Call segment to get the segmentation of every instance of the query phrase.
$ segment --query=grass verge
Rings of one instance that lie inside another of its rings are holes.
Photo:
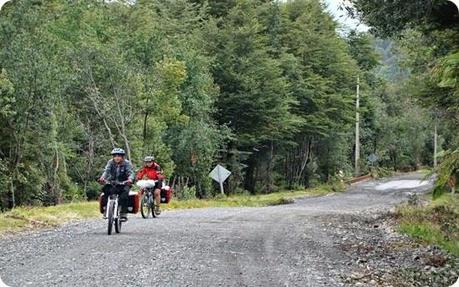
[[[168,204],[167,209],[180,209],[199,208],[222,207],[259,207],[286,204],[291,203],[293,199],[308,196],[315,196],[324,195],[332,192],[331,188],[327,186],[321,186],[319,187],[297,191],[289,191],[258,195],[244,195],[220,196],[215,198],[202,200],[198,199],[186,200],[173,200]]]
[[[398,208],[397,213],[400,231],[429,244],[436,244],[459,258],[459,195],[446,194],[424,206],[410,206],[406,205]]]
[[[98,204],[95,200],[90,202],[81,202],[64,204],[48,207],[20,207],[4,213],[0,213],[0,233],[14,232],[36,228],[57,226],[68,222],[100,216]],[[166,209],[184,209],[197,208],[220,207],[259,207],[292,203],[293,199],[299,197],[324,195],[332,192],[331,187],[325,185],[320,187],[297,191],[289,191],[260,195],[243,195],[225,196],[201,200],[197,199],[189,200],[173,200],[166,206],[162,207]]]
[[[19,207],[4,213],[0,213],[0,233],[8,232],[12,232],[40,227],[50,227],[55,226],[72,221],[95,217],[99,215],[98,204],[97,202],[78,202],[76,203],[70,203],[47,207]]]

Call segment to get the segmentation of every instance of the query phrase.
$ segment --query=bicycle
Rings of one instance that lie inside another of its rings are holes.
[[[123,188],[126,184],[126,182],[121,182],[113,181],[111,182],[107,182],[106,184],[111,186],[110,193],[107,197],[107,202],[105,210],[105,217],[108,221],[108,230],[107,228],[108,236],[112,234],[113,225],[115,228],[115,233],[121,233],[122,222],[124,222],[120,216],[121,207],[119,204],[119,200],[118,187],[122,186]]]
[[[143,189],[143,193],[141,201],[141,214],[144,219],[150,218],[149,217],[151,212],[152,217],[155,218],[160,214],[157,211],[157,204],[155,200],[154,193],[156,181],[154,180],[145,180],[140,183],[137,184]]]

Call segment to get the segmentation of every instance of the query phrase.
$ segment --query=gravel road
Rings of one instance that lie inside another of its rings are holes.
[[[131,217],[120,234],[106,236],[106,222],[101,219],[75,223],[55,229],[9,236],[0,240],[0,276],[7,285],[12,286],[200,286],[449,286],[457,276],[455,269],[458,260],[450,257],[434,246],[421,246],[392,230],[390,211],[394,205],[407,199],[410,193],[423,193],[431,188],[431,183],[419,183],[419,174],[410,174],[380,181],[363,182],[353,186],[348,192],[327,196],[298,199],[292,204],[261,208],[217,208],[171,211],[166,211],[157,219],[144,220],[139,216]]]

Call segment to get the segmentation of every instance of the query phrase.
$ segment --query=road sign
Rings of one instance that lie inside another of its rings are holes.
[[[372,153],[373,154],[370,154],[367,158],[369,162],[373,163],[377,161],[378,160],[378,156],[376,154]]]
[[[231,175],[231,172],[222,166],[221,165],[217,165],[211,172],[209,175],[211,178],[218,182],[219,182],[220,186],[221,193],[224,194],[223,186],[223,182]]]

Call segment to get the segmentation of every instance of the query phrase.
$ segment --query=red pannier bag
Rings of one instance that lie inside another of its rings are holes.
[[[137,192],[131,191],[129,193],[129,201],[128,212],[131,213],[135,214],[139,212],[140,206],[141,196],[141,192]]]
[[[100,213],[103,214],[104,212],[104,206],[102,204],[103,193],[102,192],[99,196],[98,201],[99,201],[99,205]]]
[[[169,186],[168,187],[167,185],[162,187],[160,196],[161,198],[161,203],[166,203],[166,204],[170,202],[173,193],[173,189]]]

